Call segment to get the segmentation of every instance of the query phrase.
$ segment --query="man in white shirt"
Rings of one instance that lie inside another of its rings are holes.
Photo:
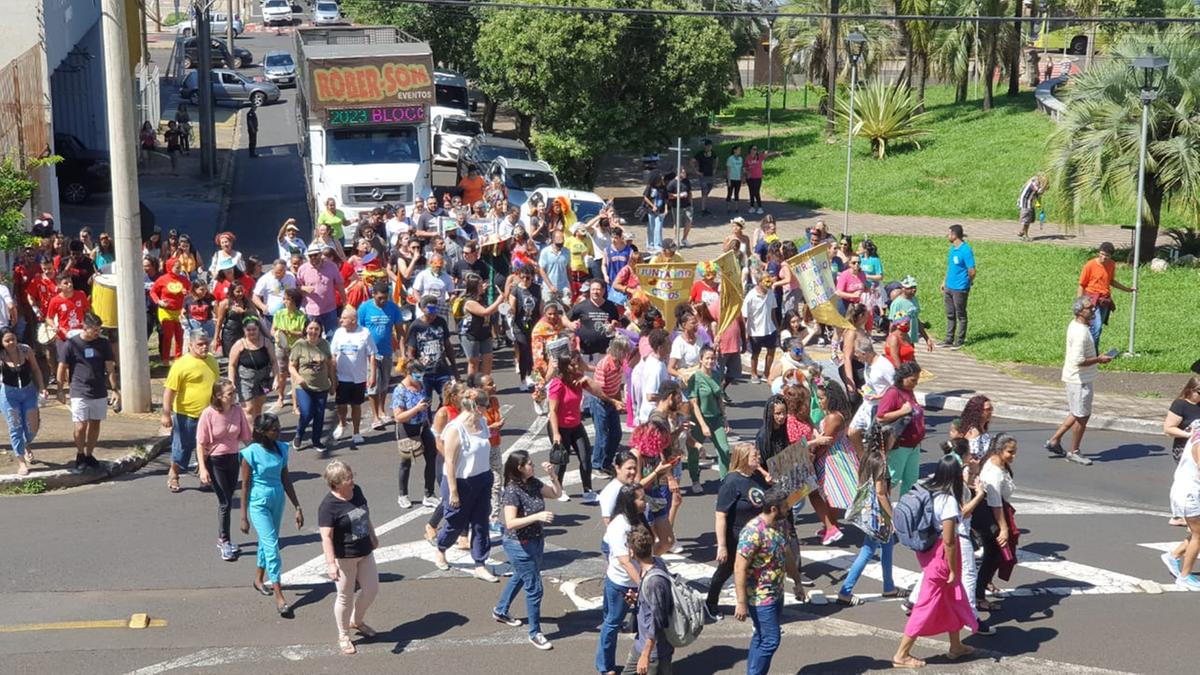
[[[763,378],[759,376],[758,363],[759,354],[765,349],[766,357],[763,371],[764,375],[770,373],[778,340],[773,314],[776,303],[772,288],[773,279],[765,272],[759,279],[753,290],[747,293],[742,306],[742,313],[745,320],[751,343],[751,383],[763,383]]]
[[[436,296],[437,300],[436,304],[439,308],[439,314],[444,318],[448,317],[449,295],[454,288],[453,280],[445,270],[446,263],[444,257],[438,253],[434,253],[429,258],[429,265],[413,279],[412,290],[414,295],[422,298],[428,295]]]
[[[658,399],[658,392],[662,383],[670,379],[666,364],[671,344],[669,335],[664,329],[655,329],[647,336],[652,352],[646,359],[641,370],[641,378],[639,390],[641,394],[636,419],[639,424],[646,422],[649,416],[655,409]]]
[[[343,437],[348,406],[351,414],[352,430],[351,450],[365,441],[360,433],[361,407],[365,401],[367,388],[374,388],[375,370],[372,366],[376,351],[375,343],[370,331],[358,325],[357,310],[348,305],[341,314],[340,326],[335,333],[330,344],[330,350],[335,360],[337,378],[335,398],[338,423],[332,436],[335,442]]]
[[[895,367],[889,360],[878,355],[870,338],[860,334],[856,340],[854,348],[855,358],[864,364],[864,372],[865,384],[862,393],[863,400],[851,421],[847,434],[860,457],[864,454],[863,437],[874,419],[878,401],[889,387],[893,386],[896,373]]]
[[[1090,327],[1095,309],[1093,300],[1087,296],[1080,296],[1074,302],[1073,308],[1074,316],[1066,331],[1066,346],[1061,378],[1065,385],[1069,413],[1050,439],[1046,441],[1045,448],[1054,455],[1063,457],[1069,462],[1081,465],[1091,465],[1093,461],[1079,454],[1080,444],[1092,411],[1093,383],[1098,373],[1098,365],[1110,362],[1113,357],[1108,354],[1097,355],[1095,344],[1091,336]],[[1068,431],[1072,431],[1072,443],[1069,452],[1062,447],[1061,440]]]
[[[254,304],[269,322],[275,313],[283,309],[284,305],[284,295],[287,289],[296,287],[296,278],[287,270],[287,262],[282,259],[276,259],[268,273],[261,276],[256,283],[252,298]]]

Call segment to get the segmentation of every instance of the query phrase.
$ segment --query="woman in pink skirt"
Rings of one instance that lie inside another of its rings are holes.
[[[960,568],[958,540],[956,527],[961,515],[962,492],[961,467],[953,456],[947,455],[939,463],[933,476],[925,484],[933,497],[934,518],[941,523],[941,537],[930,550],[916,553],[923,575],[920,597],[909,618],[898,649],[892,660],[892,665],[897,668],[919,668],[925,666],[925,662],[911,656],[910,651],[918,637],[947,634],[951,646],[946,657],[952,661],[972,654],[973,650],[960,641],[960,631],[965,627],[976,630],[977,622],[957,572]]]

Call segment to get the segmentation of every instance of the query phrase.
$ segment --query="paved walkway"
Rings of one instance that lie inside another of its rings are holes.
[[[1066,416],[1065,394],[1061,388],[1016,377],[964,353],[937,349],[932,353],[921,352],[917,357],[933,377],[923,380],[920,389],[931,407],[957,411],[973,394],[984,393],[994,401],[997,416],[1045,422]],[[972,239],[1014,241],[1015,223],[974,219],[954,220],[942,218],[886,216],[851,213],[851,233],[864,232],[944,237],[948,225],[958,221]],[[1132,432],[1159,433],[1170,400],[1097,393],[1092,426]],[[610,162],[602,167],[595,193],[616,199],[619,212],[631,214],[639,201],[643,185],[640,164]],[[718,256],[723,238],[728,234],[722,187],[720,200],[709,199],[712,216],[699,218],[689,238],[691,247],[683,251],[685,258],[699,260]],[[764,193],[765,212],[775,215],[781,234],[794,239],[819,218],[824,218],[831,232],[841,232],[841,212],[808,209],[783,202]],[[1115,226],[1089,226],[1082,232],[1067,234],[1034,231],[1034,245],[1043,244],[1094,247],[1107,240],[1119,245],[1132,239],[1128,231]],[[640,241],[644,235],[644,227],[633,225]],[[750,217],[742,213],[751,223],[761,216]],[[748,222],[747,235],[753,232]]]

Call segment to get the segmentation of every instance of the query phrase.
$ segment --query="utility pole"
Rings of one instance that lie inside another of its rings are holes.
[[[137,168],[135,149],[137,131],[133,109],[133,96],[127,35],[128,21],[123,0],[102,0],[101,15],[106,96],[107,128],[110,154],[112,203],[115,249],[115,271],[118,302],[118,328],[124,339],[118,340],[122,409],[129,412],[149,413],[151,400],[149,363],[141,337],[146,334],[146,317],[141,299],[144,295]]]
[[[231,57],[233,53],[235,36],[234,25],[234,0],[228,0],[227,7],[227,19],[226,23],[227,27],[226,32],[226,41]]]
[[[676,183],[676,198],[675,211],[674,238],[678,247],[680,240],[681,192],[683,185],[679,180],[679,176],[682,166],[682,138],[677,136],[677,144],[675,149],[677,156],[676,170],[674,179]]]
[[[200,145],[201,172],[204,178],[211,179],[215,172],[215,123],[212,106],[211,61],[211,34],[210,21],[211,17],[209,5],[202,0],[198,0],[195,4],[196,35],[198,60],[197,69],[197,90],[199,99],[200,121],[199,137]]]
[[[772,108],[771,101],[773,86],[773,53],[774,47],[773,28],[774,18],[768,19],[768,32],[767,51],[768,57],[766,103],[766,114],[767,136],[765,146],[766,152],[770,152],[771,146],[771,116]]]

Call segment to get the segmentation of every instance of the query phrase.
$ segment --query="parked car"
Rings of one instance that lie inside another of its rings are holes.
[[[272,51],[267,53],[263,60],[264,75],[271,82],[279,86],[288,85],[295,86],[296,70],[296,64],[291,54],[284,51]]]
[[[235,69],[245,68],[253,63],[253,56],[251,52],[235,45],[232,54],[224,40],[212,37],[210,51],[211,67],[231,67]],[[184,42],[184,48],[183,65],[185,69],[191,69],[199,66],[198,37],[189,37]]]
[[[476,136],[483,133],[482,125],[477,121],[466,116],[458,115],[439,115],[434,117],[432,122],[435,161],[450,163],[456,160],[461,149],[466,145]]]
[[[212,12],[210,22],[210,30],[211,34],[227,34],[228,28],[228,15],[224,12]],[[193,19],[189,21],[181,23],[177,29],[177,33],[183,36],[187,37],[198,34],[197,24],[197,20]],[[233,28],[235,36],[240,36],[244,30],[244,23],[239,14],[234,14]]]
[[[315,25],[336,25],[345,23],[341,12],[337,3],[332,0],[318,0],[313,7],[312,14],[312,23]]]
[[[111,188],[111,174],[108,152],[88,149],[75,135],[55,132],[53,153],[64,158],[55,167],[60,197],[64,202],[74,204],[83,202],[92,194],[98,192],[108,192]]]
[[[262,13],[264,25],[293,25],[293,17],[292,6],[289,0],[266,0],[262,6]]]
[[[227,69],[212,69],[210,81],[214,102],[231,102],[238,103],[249,102],[259,106],[278,101],[280,97],[280,90],[274,83],[264,80],[253,80],[235,71]],[[198,88],[198,73],[194,70],[189,72],[180,88],[180,96],[195,105],[199,105],[200,95]]]
[[[494,175],[500,175],[507,190],[509,205],[522,206],[527,200],[529,195],[540,187],[559,188],[560,184],[552,169],[546,162],[539,160],[533,161],[507,158],[502,156],[493,161],[484,174],[486,179]]]
[[[488,134],[479,134],[459,151],[457,159],[457,180],[466,175],[468,167],[473,164],[483,171],[496,159],[501,156],[513,159],[531,160],[535,158],[529,148],[521,141]]]
[[[548,203],[564,196],[570,203],[577,221],[585,222],[598,215],[605,204],[604,200],[595,193],[568,189],[544,187],[535,190],[529,194],[527,205]],[[521,207],[520,223],[528,229],[530,215],[528,207]]]

